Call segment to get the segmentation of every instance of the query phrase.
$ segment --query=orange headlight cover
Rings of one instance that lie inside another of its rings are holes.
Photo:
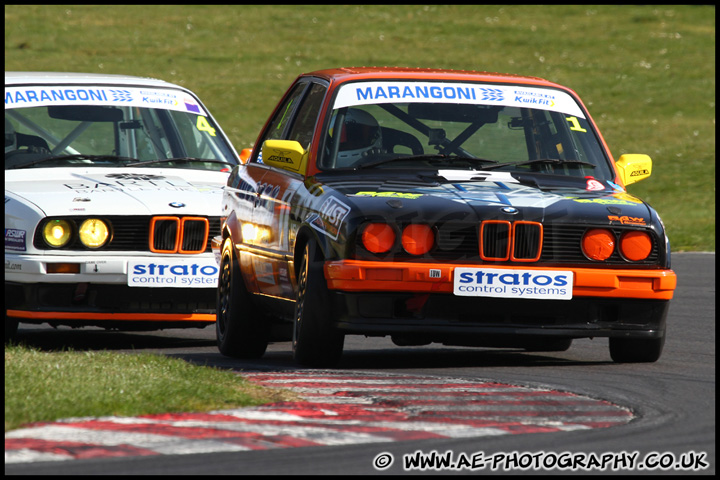
[[[407,225],[403,231],[401,239],[404,249],[409,253],[413,255],[421,255],[428,252],[432,247],[434,243],[434,235],[432,230],[428,225],[420,224]]]
[[[582,239],[582,249],[586,256],[593,260],[603,261],[611,256],[615,248],[615,236],[611,231],[604,229],[591,229],[586,232]]]
[[[395,233],[393,229],[390,225],[383,223],[370,223],[364,229],[362,235],[362,242],[366,249],[373,253],[385,253],[391,249],[395,242]]]
[[[627,260],[634,261],[639,261],[643,260],[649,256],[652,250],[652,241],[647,233],[639,231],[628,231],[621,236],[620,241],[620,249],[622,254]]]

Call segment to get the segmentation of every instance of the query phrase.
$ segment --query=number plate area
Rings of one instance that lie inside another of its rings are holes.
[[[472,296],[506,298],[558,300],[572,300],[573,275],[572,271],[517,269],[463,268],[454,269],[453,290],[454,294],[460,296]]]
[[[184,259],[154,257],[128,261],[128,275],[127,282],[130,287],[183,288],[217,288],[217,282],[219,269],[213,257],[195,257]]]

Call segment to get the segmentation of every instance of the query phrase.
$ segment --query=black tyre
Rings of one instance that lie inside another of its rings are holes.
[[[223,246],[218,283],[216,313],[216,335],[218,348],[223,355],[236,358],[259,358],[265,353],[269,339],[269,328],[253,302],[245,286],[237,259],[235,258],[231,239],[226,239]]]
[[[323,259],[315,239],[310,239],[304,248],[299,270],[293,333],[293,357],[296,362],[303,365],[314,367],[334,367],[341,358],[345,336],[332,326],[332,318],[329,306],[328,291],[323,269]]]
[[[610,337],[609,344],[610,355],[613,361],[619,363],[649,363],[656,362],[661,356],[665,341],[665,334],[661,338],[654,339],[616,338]]]

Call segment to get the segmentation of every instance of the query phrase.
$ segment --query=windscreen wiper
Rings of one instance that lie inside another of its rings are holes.
[[[180,162],[184,162],[188,163],[193,162],[216,163],[234,166],[233,163],[221,160],[211,159],[207,159],[192,157],[177,157],[179,158],[159,159],[136,162],[131,163],[124,165],[129,167],[142,166],[159,163]]]
[[[549,159],[536,159],[527,161],[515,163],[516,162],[511,162],[493,165],[486,168],[487,170],[494,169],[511,166],[524,166],[536,164],[566,165],[579,165],[588,166],[592,168],[596,168],[596,165],[591,163],[577,160]]]
[[[20,163],[8,168],[16,169],[29,167],[46,162],[51,161],[80,160],[84,160],[97,161],[101,162],[110,160],[111,161],[138,161],[135,158],[112,155],[99,155],[77,154],[71,154],[73,155],[51,156],[23,163]]]
[[[450,155],[437,153],[435,154],[426,154],[387,158],[365,163],[357,166],[356,169],[371,168],[383,164],[396,161],[415,160],[427,160],[431,162],[440,162],[446,166],[453,166],[457,163],[465,162],[482,166],[489,164],[497,164],[497,161],[474,157],[466,156]]]

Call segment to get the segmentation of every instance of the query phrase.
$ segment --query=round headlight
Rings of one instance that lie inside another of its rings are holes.
[[[650,254],[652,250],[652,241],[650,237],[647,233],[639,231],[628,231],[621,236],[620,241],[620,247],[622,254],[627,260],[634,261],[640,261],[646,259]]]
[[[384,253],[390,250],[394,244],[395,240],[395,233],[390,225],[382,223],[372,223],[367,225],[362,234],[362,243],[367,250],[373,253]]]
[[[54,248],[60,248],[68,244],[72,235],[72,226],[69,221],[61,219],[57,219],[55,220],[51,220],[46,223],[43,229],[43,238],[48,245]]]
[[[429,226],[421,224],[414,224],[412,225],[408,225],[403,231],[401,239],[404,249],[409,253],[413,255],[422,255],[426,253],[432,248],[434,241],[434,235],[432,230]]]
[[[615,247],[615,237],[611,231],[604,229],[591,229],[586,232],[582,239],[582,249],[584,253],[589,259],[603,261],[610,257],[614,251]]]
[[[85,220],[80,226],[78,233],[82,244],[89,248],[98,248],[104,245],[107,241],[109,237],[109,229],[106,223],[99,219],[91,218]]]

